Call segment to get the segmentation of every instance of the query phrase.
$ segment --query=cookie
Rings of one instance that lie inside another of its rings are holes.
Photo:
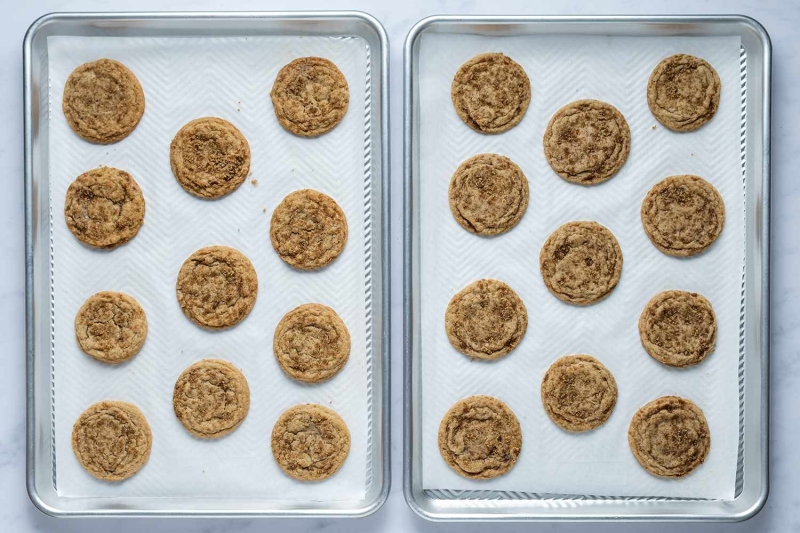
[[[348,227],[345,215],[340,207],[331,197],[310,188],[293,192],[286,196],[274,211],[271,218],[270,237],[272,245],[283,261],[296,268],[304,270],[313,270],[327,265],[337,258],[344,248],[348,237]]]
[[[440,452],[444,460],[455,472],[464,477],[478,480],[495,478],[508,472],[515,464],[521,452],[522,436],[520,425],[513,411],[503,402],[493,397],[480,395],[466,398],[455,403],[447,412],[441,422],[438,434],[438,443]]]
[[[508,57],[500,53],[486,53],[474,57],[462,65],[456,73],[451,85],[451,98],[456,111],[461,119],[472,129],[481,133],[492,134],[502,133],[516,126],[524,117],[531,99],[531,88],[528,76],[520,65]]]
[[[290,408],[283,412],[274,425],[271,437],[271,446],[273,455],[279,467],[292,478],[303,481],[319,481],[329,478],[342,466],[350,450],[350,433],[343,419],[334,411],[321,405],[313,404],[301,404]]]
[[[242,321],[251,311],[256,301],[258,290],[258,282],[256,272],[250,260],[235,249],[223,246],[212,246],[198,250],[185,260],[179,272],[176,287],[177,299],[185,315],[199,326],[211,329],[221,329],[231,327]]]
[[[642,467],[650,473],[660,477],[677,478],[686,476],[704,462],[710,449],[710,430],[702,410],[689,400],[674,396],[664,396],[648,403],[639,409],[632,418],[628,432],[628,441],[633,454]]]
[[[283,317],[276,328],[273,340],[273,350],[278,363],[286,374],[297,380],[309,383],[317,383],[331,378],[343,368],[348,359],[350,351],[350,337],[348,329],[337,313],[329,307],[320,304],[312,303],[296,307]]]
[[[465,287],[450,300],[445,315],[445,326],[448,338],[455,349],[469,357],[487,360],[497,359],[509,353],[520,343],[526,332],[528,321],[527,311],[525,305],[513,289],[503,282],[492,279],[481,279]]]
[[[449,202],[451,211],[456,221],[465,229],[475,234],[486,236],[503,233],[514,227],[520,220],[527,209],[529,196],[528,181],[520,168],[508,158],[495,154],[479,154],[463,162],[452,176],[449,187]]]
[[[654,246],[664,253],[673,256],[682,257],[700,254],[713,244],[722,231],[725,220],[725,208],[722,198],[718,192],[710,183],[695,175],[678,175],[666,178],[654,186],[647,194],[642,203],[641,210],[641,218],[644,229]]]
[[[143,223],[145,212],[145,202],[140,188],[134,179],[127,172],[111,167],[99,167],[80,175],[70,185],[67,191],[64,212],[67,225],[75,237],[85,244],[99,248],[114,248],[132,239],[138,232]]]
[[[117,142],[125,138],[136,128],[145,110],[145,97],[141,86],[136,76],[123,64],[117,61],[103,58],[95,61],[82,64],[71,73],[65,84],[62,102],[62,109],[67,121],[74,132],[87,141],[100,144],[108,144]]]
[[[82,350],[88,355],[101,362],[112,364],[118,364],[128,360],[138,353],[145,341],[148,330],[146,315],[137,301],[132,297],[124,293],[106,291],[96,293],[86,300],[78,312],[74,323],[76,338]]]
[[[215,439],[233,432],[244,420],[248,412],[250,403],[250,392],[247,380],[241,371],[227,361],[219,359],[204,359],[193,364],[182,372],[175,384],[173,395],[173,407],[176,416],[187,431],[197,437],[205,439]]]
[[[145,417],[135,405],[119,401],[103,401],[92,405],[83,412],[73,426],[71,441],[74,454],[85,470],[98,479],[109,481],[119,481],[129,478],[139,471],[148,460],[152,445],[152,433]]]
[[[721,82],[717,73],[711,65],[702,59],[687,54],[675,54],[661,61],[652,72],[647,85],[647,98],[649,108],[658,121],[666,127],[675,131],[694,131],[710,120],[716,112],[720,103]]]
[[[554,362],[545,373],[541,386],[541,398],[546,411],[551,420],[564,430],[575,432],[580,432],[594,429],[605,423],[613,412],[617,398],[617,387],[615,379],[608,369],[595,358],[588,355],[571,355],[562,357]]]
[[[198,197],[212,199],[224,196],[232,192],[242,184],[250,171],[251,154],[248,141],[240,131],[231,123],[217,117],[205,117],[191,121],[182,127],[172,140],[170,147],[170,163],[173,174],[180,185],[188,192]]]
[[[601,183],[609,179],[619,171],[625,163],[630,151],[631,136],[629,127],[624,117],[614,106],[597,100],[585,99],[570,103],[558,110],[549,121],[543,139],[544,152],[549,164],[556,173],[568,182],[584,185],[592,185]]]
[[[616,287],[621,275],[623,260],[622,253],[618,243],[611,231],[596,222],[586,221],[577,221],[564,224],[551,234],[543,245],[540,254],[540,268],[545,284],[552,294],[563,301],[578,305],[586,305],[594,303],[604,298]]]
[[[340,123],[347,111],[349,103],[349,90],[346,78],[334,63],[326,59],[318,57],[303,57],[294,60],[280,69],[270,94],[276,117],[283,128],[296,135],[306,137],[315,137],[331,131]]]
[[[639,331],[642,344],[646,351],[655,359],[664,364],[675,367],[684,367],[698,364],[714,350],[717,330],[715,314],[709,301],[700,294],[682,291],[671,290],[659,293],[648,302],[639,319]]]

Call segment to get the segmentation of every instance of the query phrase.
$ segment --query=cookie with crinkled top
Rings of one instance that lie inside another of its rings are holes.
[[[647,85],[647,98],[649,108],[658,121],[670,130],[687,132],[698,129],[712,118],[720,105],[721,81],[715,69],[703,59],[687,54],[675,54],[661,61],[652,72]]]
[[[88,355],[99,361],[111,364],[118,364],[128,360],[138,353],[145,341],[148,329],[145,312],[134,298],[124,293],[107,291],[95,293],[85,301],[76,316],[74,324],[76,338],[82,350]]]
[[[541,385],[541,398],[546,411],[551,420],[565,430],[579,432],[595,429],[606,422],[613,412],[617,399],[617,384],[611,372],[598,360],[592,356],[580,354],[562,357],[554,362],[546,372]]]

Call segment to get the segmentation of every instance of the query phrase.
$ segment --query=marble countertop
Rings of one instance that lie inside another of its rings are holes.
[[[407,0],[392,2],[385,0],[243,0],[223,2],[208,0],[32,0],[5,3],[0,28],[0,107],[0,175],[6,184],[0,197],[0,353],[4,359],[0,380],[0,404],[6,414],[0,418],[0,530],[17,533],[33,531],[96,532],[175,532],[326,531],[371,532],[408,531],[468,533],[492,529],[501,533],[532,530],[562,532],[604,531],[765,532],[800,531],[800,455],[791,451],[800,435],[796,408],[800,399],[800,277],[792,273],[800,259],[800,181],[793,177],[799,165],[800,130],[791,124],[800,120],[800,31],[800,3],[775,0],[651,0],[539,1],[511,0]],[[25,393],[22,84],[21,45],[27,27],[40,15],[55,11],[78,11],[217,10],[295,10],[352,9],[365,11],[379,18],[389,34],[391,53],[392,180],[395,193],[392,199],[392,248],[395,259],[401,256],[402,102],[402,52],[404,39],[411,26],[421,18],[435,14],[687,14],[742,13],[756,18],[767,28],[773,42],[772,209],[772,309],[771,478],[770,497],[764,509],[755,518],[740,524],[439,524],[423,521],[407,507],[402,492],[402,335],[401,261],[392,264],[392,355],[392,489],[387,502],[377,513],[361,520],[296,520],[54,519],[43,515],[30,503],[25,488]]]

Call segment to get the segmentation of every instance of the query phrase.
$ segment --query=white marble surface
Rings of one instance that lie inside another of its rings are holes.
[[[800,439],[796,407],[800,402],[800,282],[796,273],[800,250],[800,209],[800,181],[796,178],[800,132],[794,124],[800,122],[800,31],[800,3],[774,0],[733,1],[671,0],[650,1],[596,0],[591,2],[502,0],[457,1],[395,0],[295,0],[291,1],[131,0],[118,1],[66,0],[4,0],[0,24],[0,172],[4,184],[0,200],[0,355],[4,363],[0,377],[0,403],[5,414],[0,419],[0,531],[19,533],[32,531],[105,532],[128,533],[147,529],[150,533],[196,531],[216,532],[291,531],[409,531],[473,533],[491,528],[499,533],[533,530],[563,532],[603,531],[770,532],[800,531],[800,461],[794,440]],[[414,22],[431,14],[650,14],[741,13],[755,17],[768,29],[773,43],[772,316],[771,475],[770,498],[761,513],[745,523],[713,525],[605,524],[503,524],[481,525],[433,524],[418,518],[406,505],[402,494],[401,357],[401,261],[392,265],[393,287],[392,438],[392,489],[387,503],[375,515],[359,520],[85,520],[57,520],[41,514],[29,501],[25,489],[25,397],[22,90],[21,45],[26,29],[37,16],[54,11],[153,10],[221,10],[352,9],[367,11],[382,21],[390,37],[391,51],[392,178],[395,193],[392,199],[393,253],[397,260],[401,254],[402,98],[402,47],[407,32]]]

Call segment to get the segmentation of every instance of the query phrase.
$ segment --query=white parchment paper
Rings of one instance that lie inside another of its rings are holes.
[[[48,38],[50,91],[50,169],[53,254],[55,427],[57,490],[61,496],[169,496],[298,500],[351,500],[365,497],[368,459],[366,274],[363,262],[369,245],[365,235],[364,110],[368,55],[365,41],[356,38],[295,37],[155,38]],[[146,111],[136,130],[121,142],[106,146],[87,143],[72,132],[61,110],[63,87],[70,72],[80,64],[102,57],[121,60],[138,76],[146,96]],[[250,258],[258,274],[259,296],[251,314],[235,328],[215,333],[201,329],[184,317],[175,296],[176,277],[183,260],[200,247],[218,244],[234,247]],[[147,209],[142,229],[130,243],[112,251],[98,251],[83,245],[71,235],[62,216],[67,187],[78,175],[101,164],[129,171],[143,189]],[[231,121],[248,139],[252,153],[251,176],[238,190],[218,201],[204,201],[185,192],[172,175],[168,151],[173,136],[188,120],[212,115]],[[98,481],[83,470],[72,453],[70,438],[73,423],[87,406],[104,398],[134,402],[147,418],[153,433],[152,455],[143,469],[130,479],[116,484]],[[331,132],[316,139],[303,139],[285,132],[275,118],[269,94],[278,70],[293,58],[318,55],[334,61],[348,79],[351,106],[341,124]],[[315,188],[335,198],[348,218],[349,240],[341,256],[327,268],[303,273],[287,266],[272,249],[268,235],[271,213],[285,195],[300,188]],[[290,406],[309,401],[329,406],[343,417],[351,433],[351,451],[339,473],[323,483],[302,483],[284,475],[273,459],[269,441],[274,421]],[[334,307],[350,330],[352,347],[349,361],[339,375],[322,384],[304,385],[285,377],[272,354],[273,331],[281,317],[292,308],[306,302],[318,302]],[[245,421],[233,434],[207,442],[190,436],[174,415],[171,394],[178,375],[193,362],[210,357],[229,360],[243,371],[251,390],[251,406]],[[99,290],[123,291],[137,298],[147,315],[150,330],[142,351],[120,367],[98,363],[81,352],[74,338],[73,320],[85,299]]]
[[[602,496],[664,496],[733,499],[738,439],[738,391],[739,321],[744,247],[740,130],[741,110],[739,37],[673,37],[545,36],[495,37],[431,34],[422,37],[419,62],[420,120],[421,305],[423,485],[426,489],[518,491]],[[621,171],[608,182],[591,188],[570,184],[554,174],[543,155],[542,138],[549,119],[563,105],[581,98],[599,99],[617,107],[627,119],[632,135],[630,156]],[[455,401],[474,394],[489,394],[506,402],[519,418],[523,434],[522,454],[509,474],[489,481],[472,481],[455,474],[440,457],[436,436],[442,417]],[[571,220],[594,220],[608,227],[618,239],[625,259],[621,280],[608,299],[586,308],[562,303],[548,292],[540,275],[538,259],[541,246],[554,229]],[[655,249],[643,231],[639,213],[641,202],[650,187],[669,175],[693,173],[702,176],[718,189],[726,203],[727,223],[717,242],[705,254],[687,259],[671,258]],[[634,459],[627,442],[627,426],[638,407],[662,395],[681,395],[701,406],[710,424],[712,446],[706,462],[691,475],[681,480],[664,480],[648,474]],[[519,225],[504,235],[488,239],[468,233],[455,222],[448,207],[448,183],[461,161],[484,151],[511,157],[526,174],[530,187],[530,204]],[[486,276],[507,282],[522,297],[529,315],[528,332],[517,349],[501,360],[490,362],[471,361],[449,345],[444,326],[445,309],[451,297],[464,286]],[[450,83],[461,63],[484,52],[503,52],[519,63],[531,78],[532,98],[526,116],[515,129],[495,136],[476,133],[461,122],[450,101]],[[719,321],[716,351],[694,369],[671,369],[652,359],[641,346],[636,321],[650,297],[667,288],[696,291],[710,299]],[[595,431],[576,435],[563,431],[548,419],[540,399],[540,381],[549,365],[562,354],[589,353],[603,362],[615,376],[620,394],[610,421]],[[678,134],[665,129],[649,112],[645,90],[650,73],[660,60],[676,52],[701,56],[713,65],[722,80],[721,104],[714,118],[697,132]]]

